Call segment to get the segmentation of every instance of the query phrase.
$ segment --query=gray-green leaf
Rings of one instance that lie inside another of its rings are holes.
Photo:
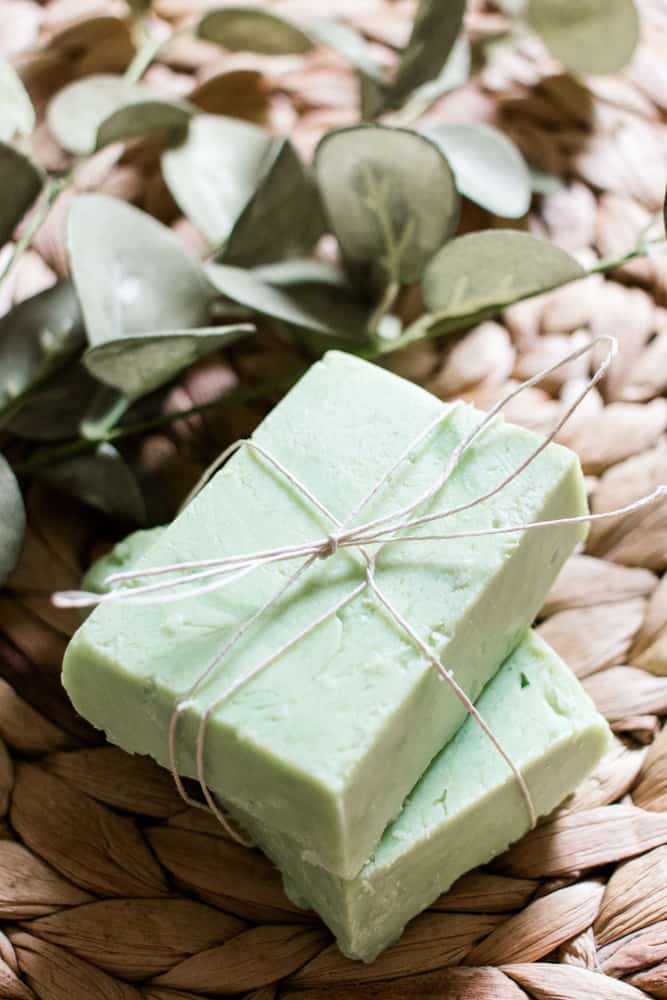
[[[326,266],[312,261],[291,261],[253,271],[211,263],[207,268],[208,277],[221,294],[259,314],[300,329],[343,340],[359,341],[365,338],[369,314],[367,308],[355,298],[339,274]]]
[[[465,0],[420,0],[415,17],[409,42],[403,52],[393,80],[386,90],[386,103],[388,107],[398,107],[411,92],[421,85],[437,77],[447,61],[462,28]]]
[[[403,283],[418,280],[431,256],[453,233],[458,220],[459,198],[451,169],[438,147],[429,139],[413,131],[382,126],[362,125],[329,133],[321,141],[316,151],[315,166],[326,213],[332,230],[340,242],[347,268],[354,282],[377,291],[391,282]]]
[[[0,141],[11,141],[16,134],[25,135],[30,135],[35,128],[36,118],[34,109],[30,98],[20,78],[10,63],[0,58]]]
[[[334,49],[353,66],[367,77],[378,81],[382,79],[381,68],[373,57],[369,45],[363,36],[355,29],[346,23],[330,18],[318,18],[308,24],[309,34],[322,44]]]
[[[24,507],[18,483],[9,465],[4,457],[0,454],[0,586],[4,583],[14,568],[21,552],[25,530],[26,520]]]
[[[164,151],[161,161],[164,178],[170,191],[180,208],[214,246],[219,246],[227,240],[236,222],[254,194],[269,162],[273,159],[276,140],[261,128],[239,120],[217,115],[199,115],[192,119],[185,140],[177,146]]]
[[[109,515],[121,518],[140,525],[147,524],[146,506],[140,487],[134,474],[116,448],[108,443],[100,443],[93,452],[77,456],[43,468],[34,474],[44,480],[51,483],[70,495]]]
[[[78,155],[88,155],[96,149],[98,142],[98,130],[104,121],[117,110],[131,104],[150,101],[153,96],[149,88],[142,84],[128,82],[121,77],[108,74],[86,76],[69,84],[59,91],[49,104],[47,111],[47,120],[49,127],[62,147],[71,153]]]
[[[230,51],[249,51],[270,55],[299,54],[309,51],[312,47],[312,41],[298,26],[283,18],[258,8],[238,6],[209,11],[200,21],[197,30],[198,36],[218,44]]]
[[[173,232],[144,212],[120,200],[96,193],[78,196],[70,210],[67,228],[67,242],[73,278],[83,311],[89,343],[93,346],[133,334],[195,327],[207,324],[212,293],[199,261],[187,253]]]
[[[81,312],[76,295],[70,282],[64,282],[21,302],[0,319],[0,414],[17,398],[42,381],[59,368],[86,344]]]
[[[84,356],[84,362],[89,371],[101,381],[116,388],[131,399],[148,393],[169,381],[199,358],[213,352],[254,331],[253,324],[235,324],[226,326],[174,331],[163,331],[158,334],[145,333],[125,336],[90,348]]]
[[[509,304],[582,277],[586,273],[571,256],[556,246],[528,234],[511,230],[489,230],[462,236],[452,241],[433,258],[425,272],[422,284],[422,292],[426,309],[440,319],[471,315],[490,309],[497,310]]]
[[[234,225],[221,254],[221,259],[228,263],[240,266],[254,266],[284,258],[304,255],[310,251],[324,229],[324,219],[318,193],[312,178],[289,140],[282,138],[273,139],[264,161],[262,174],[257,178],[257,188]]]
[[[153,99],[154,100],[143,100],[123,106],[114,111],[101,122],[96,132],[96,148],[100,148],[111,143],[125,140],[158,130],[165,130],[171,133],[177,133],[186,128],[191,117],[196,109],[185,102],[172,102]]]
[[[0,142],[0,210],[0,247],[4,245],[11,237],[15,227],[35,200],[42,186],[42,175],[29,159],[10,146]]]
[[[20,409],[7,424],[7,428],[16,436],[30,440],[43,441],[58,441],[73,437],[79,433],[80,423],[87,413],[100,389],[99,383],[78,362],[66,366],[53,374],[27,396]]]
[[[531,196],[531,184],[529,172],[523,157],[515,145],[499,131],[491,126],[478,124],[453,124],[437,126],[426,133],[440,146],[448,160],[454,173],[457,186],[460,193],[495,214],[507,218],[520,218],[529,210]]]
[[[394,120],[400,123],[401,115],[406,114],[407,120],[414,121],[418,118],[437,100],[445,94],[463,85],[469,78],[471,69],[472,59],[470,43],[464,36],[460,36],[455,43],[443,68],[435,78],[417,87],[410,97],[403,109]]]
[[[526,13],[527,21],[553,54],[569,71],[579,74],[598,74],[618,72],[629,62],[639,41],[640,27],[639,15],[633,0],[529,0]]]

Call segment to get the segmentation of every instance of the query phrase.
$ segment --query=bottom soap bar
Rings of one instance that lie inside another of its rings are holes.
[[[374,854],[355,879],[345,880],[302,860],[299,845],[238,811],[234,813],[283,873],[286,891],[296,904],[315,909],[336,936],[340,948],[348,957],[370,961],[400,936],[407,922],[429,905],[465,872],[496,857],[524,834],[529,826],[525,802],[506,764],[473,719],[468,719],[455,738],[438,754],[404,804],[402,813],[386,830]],[[549,813],[590,773],[609,747],[609,728],[568,667],[535,633],[529,632],[479,698],[478,709],[524,774],[539,816]]]

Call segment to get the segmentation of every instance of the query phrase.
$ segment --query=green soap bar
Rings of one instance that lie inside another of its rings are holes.
[[[108,552],[95,561],[82,579],[82,589],[102,594],[110,588],[104,584],[106,577],[112,574],[126,569],[136,565],[138,561],[152,546],[165,530],[164,525],[149,529],[137,530],[118,543]]]
[[[208,723],[205,754],[207,782],[221,797],[301,842],[309,860],[347,878],[357,874],[427,764],[464,721],[465,712],[447,685],[367,590],[216,709]],[[315,364],[255,432],[255,440],[290,469],[335,516],[343,520],[419,434],[445,409],[441,427],[394,473],[359,521],[395,511],[423,493],[442,473],[454,448],[482,417],[468,404],[447,404],[381,368],[342,353],[331,352]],[[174,705],[243,622],[284,585],[294,563],[265,566],[223,590],[162,605],[107,605],[96,609],[73,638],[64,661],[64,683],[77,710],[122,747],[167,762],[167,732]],[[586,531],[582,525],[440,542],[418,541],[387,546],[377,557],[376,577],[384,592],[475,698],[530,625],[563,562]],[[322,538],[332,526],[260,455],[245,448],[235,455],[138,561],[144,567],[244,553]],[[179,768],[193,776],[197,727],[204,710],[230,683],[288,642],[365,579],[362,554],[347,548],[316,564],[261,620],[199,690],[179,724]],[[552,444],[498,496],[437,525],[437,531],[475,530],[585,513],[586,504],[579,461],[571,451]],[[468,450],[448,483],[424,510],[443,510],[479,496],[508,475],[536,446],[538,438],[499,419]]]
[[[254,818],[239,813],[257,842],[282,870],[288,895],[299,905],[315,908],[336,936],[341,950],[350,957],[370,961],[400,936],[407,922],[429,905],[465,872],[494,858],[525,833],[529,826],[526,804],[509,769],[478,724],[469,718],[453,740],[439,753],[407,799],[400,817],[386,830],[374,854],[356,878],[347,881],[303,861],[298,843],[256,822]],[[548,814],[587,776],[610,746],[609,728],[569,668],[536,633],[529,632],[479,698],[477,708],[524,775],[538,815]]]

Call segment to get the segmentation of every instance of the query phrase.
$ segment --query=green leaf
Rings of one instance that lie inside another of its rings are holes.
[[[197,110],[186,102],[171,102],[152,99],[139,101],[119,108],[106,117],[99,125],[96,135],[96,148],[98,149],[113,142],[122,141],[157,130],[165,130],[171,133],[177,133],[186,128],[192,115]]]
[[[88,155],[97,148],[99,127],[117,110],[133,103],[144,103],[151,100],[153,96],[150,90],[142,84],[126,82],[123,77],[107,74],[86,76],[69,84],[59,91],[49,104],[47,110],[47,121],[50,129],[62,147],[69,152],[78,155]]]
[[[522,15],[525,11],[528,1],[529,0],[495,0],[498,6],[508,17],[517,17]]]
[[[412,32],[393,79],[386,92],[386,106],[398,107],[413,90],[438,76],[446,63],[462,28],[466,0],[420,0],[414,20]]]
[[[441,72],[433,79],[419,86],[412,94],[403,110],[409,121],[414,121],[418,118],[437,100],[445,94],[463,85],[469,79],[472,61],[471,47],[468,41],[464,36],[460,36],[455,43]]]
[[[74,457],[40,469],[35,475],[59,488],[64,492],[105,513],[141,525],[147,524],[146,506],[141,489],[133,472],[115,447],[108,443],[100,443],[94,452]]]
[[[571,72],[577,74],[598,74],[618,72],[629,62],[639,41],[640,27],[639,15],[633,0],[529,0],[526,13],[527,22],[541,38],[553,55]]]
[[[71,282],[64,282],[21,302],[0,319],[0,414],[18,398],[46,378],[86,345],[81,311]]]
[[[4,457],[0,454],[0,586],[5,582],[14,568],[21,552],[26,524],[25,510],[17,481],[9,465]]]
[[[529,210],[531,198],[531,182],[527,166],[521,154],[513,142],[492,126],[477,124],[453,124],[438,126],[428,130],[427,135],[438,144],[447,158],[454,173],[457,186],[460,193],[495,214],[507,218],[520,218]]]
[[[167,186],[180,208],[213,245],[218,246],[226,241],[239,217],[253,196],[266,170],[266,165],[274,160],[276,140],[261,128],[239,120],[216,115],[199,115],[192,119],[185,140],[179,145],[164,151],[161,160],[162,170]]]
[[[561,190],[565,187],[565,183],[562,178],[556,175],[537,167],[533,163],[528,165],[532,193],[548,196]]]
[[[81,419],[79,426],[80,436],[90,441],[106,441],[109,433],[123,417],[131,405],[131,400],[111,386],[104,384],[98,386],[97,393]]]
[[[7,428],[15,435],[28,440],[45,441],[61,441],[78,435],[81,421],[85,416],[99,391],[99,384],[80,363],[76,363],[64,367],[52,375],[42,384],[27,396],[20,409],[7,423]]]
[[[333,49],[337,52],[365,76],[376,81],[382,81],[381,68],[372,55],[371,48],[361,33],[346,23],[330,18],[318,18],[308,24],[308,33],[320,43]]]
[[[215,351],[255,331],[253,324],[235,324],[226,326],[174,331],[163,331],[159,334],[144,333],[125,336],[99,345],[88,350],[84,356],[84,362],[89,371],[98,379],[108,385],[113,386],[130,398],[135,398],[152,391],[174,378],[178,373],[202,356]]]
[[[238,6],[209,11],[200,21],[196,31],[199,37],[218,44],[230,51],[249,51],[270,55],[301,54],[309,51],[312,47],[312,41],[300,28],[286,19],[257,8]]]
[[[556,246],[528,234],[511,230],[489,230],[462,236],[452,241],[433,258],[426,270],[422,284],[423,299],[426,309],[440,320],[475,314],[490,309],[497,310],[510,304],[584,276],[585,272],[571,256]]]
[[[10,146],[0,142],[0,190],[2,194],[0,200],[0,248],[10,239],[16,226],[35,200],[42,187],[42,175],[29,159]]]
[[[86,364],[105,381],[124,391],[131,385],[134,395],[151,391],[191,363],[194,342],[199,336],[195,329],[207,323],[214,293],[198,260],[188,254],[171,231],[149,215],[119,200],[89,193],[74,200],[68,219],[67,238],[72,275],[84,314],[88,340],[94,350],[86,355]],[[123,377],[118,373],[123,363],[130,368]],[[106,351],[96,351],[104,344]]]
[[[173,232],[144,212],[120,200],[97,194],[84,194],[73,202],[68,218],[67,242],[73,279],[83,311],[89,343],[93,346],[133,334],[194,327],[206,324],[212,294],[199,261],[187,253]]]
[[[226,263],[242,266],[255,266],[283,258],[298,256],[308,253],[324,230],[324,219],[318,193],[312,178],[289,140],[279,138],[272,141],[263,164],[263,173],[258,177],[256,190],[235,223],[220,256]]]
[[[452,234],[458,221],[459,199],[452,173],[446,159],[432,141],[413,131],[382,126],[363,125],[331,132],[322,139],[316,150],[315,168],[325,209],[332,230],[340,242],[347,268],[354,282],[376,291],[390,284],[417,281],[431,256]]]
[[[326,266],[312,261],[293,261],[252,271],[211,263],[207,268],[208,277],[221,294],[259,314],[297,328],[344,340],[358,341],[365,338],[369,314],[367,307],[356,299],[341,277]]]
[[[281,261],[254,269],[254,274],[273,285],[281,287],[286,287],[303,284],[316,284],[321,283],[337,287],[352,294],[345,274],[341,269],[328,262],[309,258],[307,259],[296,259]]]
[[[30,135],[35,128],[36,120],[35,112],[30,98],[20,78],[10,63],[0,57],[0,141],[11,141],[15,135]]]

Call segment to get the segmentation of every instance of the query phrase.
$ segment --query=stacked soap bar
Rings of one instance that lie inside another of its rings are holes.
[[[213,712],[206,730],[206,774],[209,785],[232,807],[293,845],[303,862],[345,880],[355,880],[406,797],[439,750],[454,736],[466,717],[463,707],[430,663],[366,587],[354,601],[294,645]],[[352,524],[393,513],[423,495],[441,476],[453,451],[483,417],[469,404],[445,404],[410,383],[349,355],[332,352],[309,371],[257,430],[253,438],[302,482],[337,519],[343,522],[421,433],[441,416],[439,425],[393,472]],[[165,604],[103,606],[94,611],[72,640],[64,664],[64,684],[79,711],[123,747],[167,763],[167,730],[175,705],[244,622],[282,588],[295,566],[274,562],[222,590]],[[554,528],[444,541],[414,541],[387,545],[378,555],[375,575],[386,596],[475,700],[523,635],[565,559],[586,531],[580,524]],[[262,455],[242,448],[138,560],[137,569],[240,554],[320,539],[333,530],[328,518]],[[348,548],[314,564],[245,634],[196,692],[179,728],[179,766],[184,773],[194,775],[196,734],[202,714],[228,687],[330,610],[365,579],[365,563],[359,551]],[[581,514],[587,510],[579,462],[571,451],[551,444],[501,493],[436,525],[443,532],[476,531]],[[419,512],[448,511],[483,495],[506,478],[537,447],[537,437],[498,418],[468,449],[448,482]],[[433,525],[410,533],[433,535]]]
[[[336,936],[340,949],[351,958],[371,961],[400,935],[409,920],[429,905],[462,874],[500,854],[529,829],[528,813],[514,776],[476,722],[469,718],[448,745],[438,754],[406,800],[400,816],[388,826],[368,863],[349,881],[305,861],[296,841],[258,823],[248,813],[235,812],[261,846],[282,871],[287,894],[299,905],[317,910]],[[569,668],[537,634],[529,631],[477,701],[479,711],[522,772],[538,815],[550,813],[594,767],[610,746],[609,728]]]

